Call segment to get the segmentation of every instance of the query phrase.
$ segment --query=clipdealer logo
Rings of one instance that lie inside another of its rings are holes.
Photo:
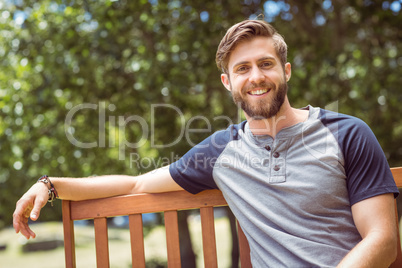
[[[222,115],[214,117],[212,121],[204,116],[197,115],[187,120],[182,111],[176,106],[169,104],[150,104],[150,121],[139,115],[122,116],[108,115],[108,112],[112,112],[116,110],[116,106],[112,104],[107,105],[105,101],[97,104],[91,103],[85,103],[74,106],[68,112],[65,119],[64,126],[65,134],[70,143],[79,148],[86,149],[99,147],[100,148],[119,148],[119,160],[125,160],[127,148],[135,149],[143,146],[149,141],[151,148],[160,149],[165,149],[173,146],[185,139],[188,144],[192,146],[196,146],[198,142],[192,141],[190,135],[193,133],[213,133],[212,123],[223,120],[227,126],[235,123],[230,117]],[[176,120],[180,123],[179,135],[172,137],[172,141],[166,144],[157,144],[155,134],[157,131],[156,120],[157,116],[167,111],[167,108],[177,114]],[[98,113],[98,133],[97,137],[90,141],[83,141],[77,138],[77,131],[74,127],[74,121],[79,114],[85,110],[92,110]],[[141,134],[138,140],[134,142],[129,140],[126,136],[126,131],[128,127],[135,125],[139,128]],[[199,128],[192,128],[196,121],[201,121],[206,127],[201,129]],[[237,119],[240,123],[240,112]]]

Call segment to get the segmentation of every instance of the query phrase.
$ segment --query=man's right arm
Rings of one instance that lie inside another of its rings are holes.
[[[142,175],[137,176],[111,175],[83,178],[67,178],[49,177],[58,193],[60,199],[71,200],[77,200],[94,199],[122,195],[140,193],[150,193],[174,191],[183,189],[172,179],[168,167],[164,167]],[[38,219],[41,208],[46,205],[48,198],[48,187],[43,183],[40,182],[33,185],[20,199],[17,203],[13,216],[13,225],[16,232],[21,232],[26,238],[35,237],[35,233],[28,227],[28,217],[35,221]]]
[[[113,175],[109,175],[84,178],[62,178],[50,177],[51,182],[53,183],[59,195],[59,199],[72,200],[76,200],[95,199],[121,195],[141,193],[150,193],[174,191],[183,189],[172,179],[168,167],[163,167],[139,176]]]

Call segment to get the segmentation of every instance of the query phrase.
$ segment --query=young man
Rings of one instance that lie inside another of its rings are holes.
[[[144,192],[160,192],[184,189],[192,193],[197,193],[206,189],[218,188],[222,191],[231,209],[239,221],[249,241],[253,267],[380,267],[388,267],[396,257],[396,228],[393,201],[398,192],[381,148],[368,126],[358,119],[308,106],[302,109],[295,109],[290,106],[287,96],[287,82],[291,76],[291,65],[287,61],[287,46],[282,38],[269,23],[258,20],[247,20],[232,26],[221,41],[216,57],[217,65],[222,70],[221,81],[232,94],[235,103],[240,104],[245,113],[246,121],[215,133],[192,149],[178,161],[169,166],[137,177],[112,175],[93,178],[45,178],[38,182],[18,201],[14,215],[14,229],[28,238],[36,236],[27,224],[29,218],[36,220],[41,209],[49,199],[48,189],[56,188],[60,199],[78,200]]]

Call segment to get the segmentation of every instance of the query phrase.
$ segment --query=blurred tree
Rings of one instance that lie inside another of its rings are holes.
[[[216,48],[225,29],[231,24],[247,17],[252,5],[236,5],[229,20],[227,10],[222,9],[230,3],[189,4],[179,1],[160,2],[156,1],[108,1],[98,2],[76,1],[61,3],[57,1],[2,3],[0,14],[1,33],[5,40],[0,46],[1,65],[0,78],[1,113],[0,144],[2,153],[0,174],[1,192],[1,204],[11,204],[0,208],[0,227],[10,224],[14,203],[32,184],[40,174],[76,177],[115,173],[138,174],[172,162],[216,129],[224,128],[236,118],[237,113],[226,91],[222,90],[211,47]],[[60,219],[60,208],[56,214],[45,207],[40,220]],[[195,131],[183,132],[185,127],[193,129],[208,129],[200,134]],[[195,266],[194,255],[191,266],[187,260],[185,267]],[[191,244],[182,243],[184,249],[191,248]],[[213,119],[223,114],[230,117]],[[182,223],[181,230],[186,229],[188,225]],[[211,81],[210,76],[218,77]]]
[[[0,131],[0,228],[10,224],[15,202],[41,174],[76,177],[115,173],[136,174],[173,162],[195,144],[213,132],[239,120],[238,112],[226,90],[222,87],[214,61],[216,49],[226,29],[236,22],[262,14],[284,35],[289,47],[289,59],[293,67],[289,96],[294,106],[299,107],[309,104],[333,109],[359,117],[368,123],[380,141],[391,166],[402,165],[402,123],[399,119],[402,109],[401,105],[402,63],[401,1],[329,1],[264,1],[257,0],[200,2],[147,0],[135,1],[55,1],[0,1]],[[41,220],[60,219],[60,209],[55,213],[45,208]]]
[[[302,106],[307,102],[313,105],[335,109],[340,112],[356,116],[364,120],[372,129],[379,140],[391,166],[400,166],[402,162],[402,122],[399,118],[402,110],[399,104],[402,100],[402,92],[401,88],[402,80],[402,50],[400,26],[402,22],[401,7],[402,1],[334,1],[327,0],[323,1],[309,1],[309,3],[297,1],[283,1],[282,8],[280,14],[281,20],[275,20],[275,24],[281,31],[290,47],[289,59],[293,64],[293,76],[290,82],[290,98],[296,104]]]

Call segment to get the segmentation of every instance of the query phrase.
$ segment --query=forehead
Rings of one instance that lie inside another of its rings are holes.
[[[279,59],[276,52],[273,39],[270,37],[256,37],[252,39],[244,41],[238,44],[235,48],[231,53],[229,59],[228,65],[229,69],[230,69],[238,63],[241,62],[253,62],[265,57],[275,58],[274,59],[279,62]]]

